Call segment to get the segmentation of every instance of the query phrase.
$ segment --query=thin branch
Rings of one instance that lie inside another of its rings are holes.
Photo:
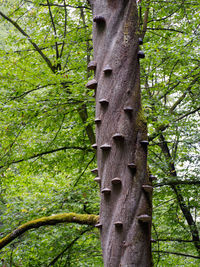
[[[7,150],[3,156],[2,156],[0,160],[1,160],[7,156],[16,142],[18,138],[22,133],[26,126],[26,124],[22,126],[19,130],[13,141],[9,146]]]
[[[155,232],[157,239],[158,240],[158,234],[155,224],[152,223],[152,226]],[[160,260],[160,256],[161,257],[159,253],[158,252],[158,257],[157,261],[156,266],[157,267]],[[160,247],[159,240],[157,244],[157,249],[160,250]]]
[[[32,45],[41,56],[47,64],[52,71],[54,73],[55,73],[55,69],[51,62],[48,58],[41,50],[36,43],[32,41],[31,37],[20,27],[18,23],[17,23],[0,11],[0,15],[5,19],[11,23],[21,34],[27,38],[27,39]]]
[[[147,27],[148,30],[159,30],[163,31],[161,30],[166,31],[171,31],[175,32],[182,33],[184,34],[185,32],[179,30],[167,28],[158,28],[160,27],[154,28],[149,28]]]
[[[75,6],[64,4],[60,4],[50,3],[50,6],[61,7],[68,7],[77,9],[78,8],[84,8],[90,10],[91,10],[91,8],[87,6]],[[48,6],[48,4],[45,4],[41,3],[38,5],[43,6]],[[34,2],[30,1],[26,0],[27,3],[32,3]]]
[[[73,189],[77,184],[82,176],[85,172],[90,164],[91,164],[95,157],[95,154],[92,158],[87,164],[83,171],[80,175],[75,182],[74,187],[73,185]]]
[[[51,9],[50,5],[49,0],[47,0],[48,7],[51,20],[51,22],[52,24],[55,37],[56,39],[57,37],[57,33],[53,17],[51,10]],[[56,54],[56,58],[58,61],[59,57],[59,54],[58,45],[57,41],[55,41]]]
[[[193,243],[194,241],[193,240],[189,240],[175,239],[171,238],[165,239],[160,238],[158,239],[153,240],[156,242],[178,242],[183,243],[181,242],[186,243]]]
[[[86,104],[82,104],[84,105],[81,105],[79,110],[78,111],[80,117],[83,123],[86,124],[85,127],[87,134],[91,144],[93,144],[95,141],[95,136],[93,128],[91,124],[88,124],[87,119],[88,119],[88,115],[87,108]]]
[[[167,125],[162,124],[164,125],[161,125],[155,129],[155,132],[150,135],[149,135],[148,139],[149,141],[153,141],[153,139],[155,139],[158,135],[159,137],[160,133],[167,129],[170,125],[171,124],[165,124]]]
[[[199,74],[193,75],[191,75],[192,73],[198,69],[199,69],[199,65],[197,66],[184,76],[179,79],[178,82],[175,83],[170,89],[171,90],[167,90],[164,94],[159,97],[159,101],[160,100],[165,97],[165,96],[173,91],[173,89],[175,89],[178,85],[182,83],[190,77],[195,77]],[[186,47],[189,42],[184,46]],[[171,58],[169,57],[165,58],[167,59]]]
[[[51,140],[47,146],[47,149],[51,146],[57,137],[59,133],[60,132],[64,122],[65,117],[67,113],[63,114],[63,115],[60,126],[59,127],[55,135],[52,140]],[[38,157],[34,160],[35,163],[36,159],[37,161],[39,157]],[[42,157],[42,156],[43,155],[39,156]]]
[[[191,213],[189,208],[186,204],[180,188],[179,185],[176,185],[172,184],[170,185],[175,194],[176,195],[179,206],[188,224],[190,231],[190,233],[194,242],[194,245],[199,255],[200,255],[200,243],[199,232],[196,224]],[[177,174],[174,163],[173,159],[172,159],[170,151],[167,143],[162,133],[160,136],[161,143],[159,145],[161,148],[168,165],[169,173],[171,177],[174,177],[174,179],[177,179]]]
[[[61,223],[76,223],[81,224],[90,225],[94,226],[98,221],[99,220],[99,216],[95,215],[82,214],[70,213],[63,213],[65,214],[53,215],[48,217],[44,217],[34,220],[28,222],[20,226],[12,232],[0,240],[0,249],[1,249],[18,237],[22,235],[24,233],[31,229],[35,229],[41,227],[41,226],[54,225]]]
[[[168,18],[172,16],[180,9],[182,5],[179,7],[177,8],[179,9],[177,9],[171,13],[169,15],[159,19],[154,19],[156,20],[153,19],[148,21],[147,23],[154,22],[162,21],[167,19]]]
[[[67,11],[66,6],[64,10],[65,14],[64,19],[65,19],[64,24],[64,37],[63,35],[64,39],[65,40],[63,40],[60,54],[60,57],[62,57],[62,54],[64,50],[65,42],[66,35],[67,31]],[[66,4],[65,0],[64,0],[64,4]]]
[[[60,151],[64,150],[68,150],[70,149],[86,151],[91,152],[94,150],[90,149],[86,148],[88,147],[71,146],[65,146],[63,147],[47,151],[42,152],[31,156],[26,158],[24,158],[10,162],[6,164],[6,166],[8,165],[19,163],[24,161],[32,159],[38,157],[49,154]],[[5,167],[5,165],[1,166],[0,165],[0,169],[4,167]]]
[[[165,124],[167,125],[162,125],[157,128],[153,134],[152,134],[148,137],[149,141],[151,141],[160,135],[161,133],[162,132],[167,129],[170,125],[171,124]],[[173,122],[175,122],[179,121],[186,117],[195,113],[200,110],[200,107],[199,107],[194,110],[186,113],[178,118]]]
[[[199,73],[196,78],[193,80],[185,91],[178,99],[173,105],[170,109],[169,112],[172,113],[176,108],[183,100],[187,94],[191,89],[194,84],[199,80]]]
[[[147,30],[147,23],[149,14],[150,6],[150,0],[148,0],[146,4],[147,4],[147,6],[144,16],[143,27],[141,36],[143,39],[145,35]]]
[[[48,86],[57,85],[56,83],[54,84],[49,84],[42,86],[37,86],[36,88],[26,91],[20,95],[13,97],[10,98],[9,101],[14,100],[15,100],[24,96],[32,92],[45,88]]]
[[[200,107],[196,108],[195,110],[188,112],[177,119],[175,120],[176,122],[186,117],[195,113],[200,110]]]
[[[24,49],[20,50],[16,50],[11,52],[7,52],[4,54],[8,55],[14,53],[18,53],[29,52],[33,52],[37,50],[34,49]],[[54,48],[55,46],[55,44],[52,45],[44,47],[40,47],[40,50],[45,50],[50,48]],[[62,45],[62,42],[60,42],[59,41],[58,46]]]
[[[158,183],[153,186],[156,187],[169,186],[174,185],[200,185],[200,179],[199,181],[197,180],[190,180],[186,181],[188,180],[183,181],[177,180],[179,181],[167,181],[162,183]]]
[[[80,235],[73,240],[70,244],[68,244],[66,248],[61,252],[49,263],[47,267],[53,266],[57,261],[66,251],[72,247],[77,240],[81,238],[82,235],[91,230],[90,228],[88,229],[86,229],[80,233]]]
[[[200,257],[198,256],[191,255],[182,253],[175,252],[165,251],[158,251],[152,250],[153,253],[158,253],[171,254],[180,256],[189,257],[193,258],[200,259]]]
[[[172,67],[172,68],[169,75],[169,79],[168,83],[167,92],[169,92],[169,89],[171,91],[169,87],[170,87],[170,83],[171,81],[172,75],[176,66],[179,62],[179,59],[177,60],[176,61]],[[166,95],[165,94],[165,96],[166,96]]]

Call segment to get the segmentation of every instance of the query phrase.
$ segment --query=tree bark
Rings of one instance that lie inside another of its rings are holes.
[[[98,172],[99,178],[95,180],[100,182],[101,197],[100,220],[98,225],[101,233],[101,242],[105,267],[116,267],[120,266],[127,267],[138,266],[145,267],[152,266],[151,251],[151,236],[152,190],[151,183],[147,169],[147,142],[140,142],[147,140],[147,129],[145,120],[142,114],[140,90],[139,43],[138,15],[136,1],[130,0],[94,0],[91,4],[93,11],[93,28],[94,60],[96,65],[95,78],[97,83],[96,94],[96,137]]]

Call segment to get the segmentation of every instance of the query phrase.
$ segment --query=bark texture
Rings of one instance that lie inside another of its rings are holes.
[[[103,251],[104,267],[116,267],[120,266],[127,267],[143,267],[152,266],[151,257],[151,214],[152,210],[151,206],[152,190],[151,183],[147,169],[147,142],[140,142],[147,140],[147,130],[145,120],[142,115],[140,91],[140,71],[138,54],[139,50],[139,44],[138,40],[139,36],[137,6],[135,0],[95,0],[91,2],[94,22],[93,25],[94,63],[91,69],[95,69],[95,78],[97,86],[93,80],[96,96],[96,140],[98,168],[98,179],[95,180],[100,183],[101,197],[100,220],[98,226],[101,232],[101,242]]]

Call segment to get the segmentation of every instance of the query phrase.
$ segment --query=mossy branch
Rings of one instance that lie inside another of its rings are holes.
[[[53,225],[55,225],[61,223],[76,223],[81,224],[90,225],[94,226],[98,221],[100,216],[94,215],[70,213],[65,213],[63,214],[55,215],[41,218],[27,222],[28,223],[23,224],[16,229],[12,232],[0,240],[0,249],[1,249],[18,237],[20,236],[27,231],[31,229],[38,228],[42,226]]]

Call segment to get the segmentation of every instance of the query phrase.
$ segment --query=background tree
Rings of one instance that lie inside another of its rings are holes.
[[[28,221],[53,214],[73,212],[80,214],[98,214],[99,209],[98,186],[94,183],[90,169],[96,168],[94,152],[90,146],[94,141],[94,100],[91,90],[86,90],[85,85],[92,74],[87,72],[87,65],[92,56],[92,39],[91,34],[92,16],[90,7],[86,1],[4,1],[1,5],[1,62],[0,66],[1,88],[1,230],[2,238],[18,226]],[[143,1],[139,7],[140,28],[145,31],[144,48],[146,58],[141,63],[141,78],[143,110],[147,118],[150,142],[148,159],[151,171],[158,179],[154,184],[153,207],[154,205],[152,238],[157,241],[153,245],[154,262],[159,266],[174,266],[183,265],[198,266],[199,248],[199,195],[198,191],[199,179],[199,130],[198,125],[200,104],[199,97],[199,5],[198,1],[179,1],[175,3],[160,1]],[[6,264],[28,266],[45,266],[53,262],[54,266],[103,266],[98,231],[90,226],[73,224],[67,225],[60,225],[44,227],[28,232],[1,250],[1,258]]]

